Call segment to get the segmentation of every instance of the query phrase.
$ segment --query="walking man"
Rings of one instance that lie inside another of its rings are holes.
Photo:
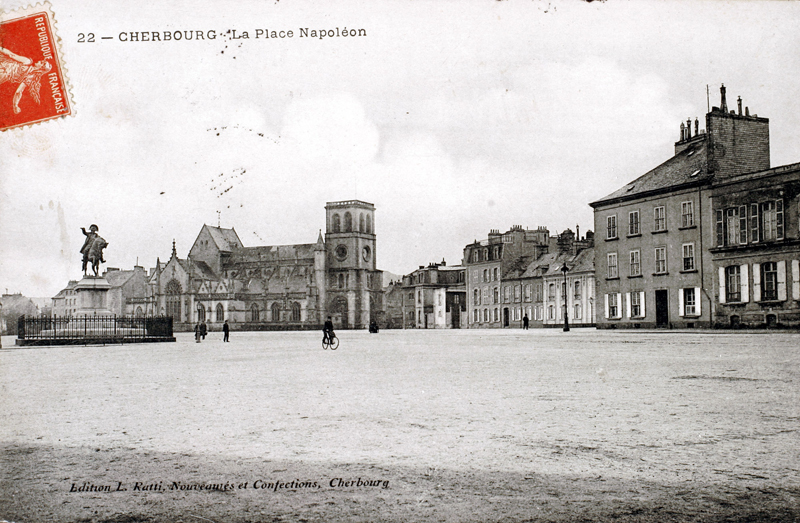
[[[224,333],[223,340],[225,342],[229,342],[229,326],[226,319],[223,325],[222,330],[223,328],[223,335]]]
[[[523,330],[528,330],[529,326],[529,319],[526,313],[523,318]]]
[[[195,334],[196,343],[200,343],[202,334],[201,333],[201,328],[200,323],[197,323],[194,328]]]

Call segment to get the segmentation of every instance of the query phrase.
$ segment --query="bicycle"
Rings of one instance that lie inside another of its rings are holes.
[[[332,350],[336,350],[339,345],[339,339],[335,335],[331,335],[323,338],[322,345],[323,349],[327,350],[329,348]]]

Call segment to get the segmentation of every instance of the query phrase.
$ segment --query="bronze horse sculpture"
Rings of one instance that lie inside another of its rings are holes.
[[[86,232],[85,228],[81,228],[83,234],[87,236],[85,243],[80,252],[83,254],[82,264],[82,268],[85,276],[87,271],[87,266],[91,265],[94,276],[98,276],[100,263],[105,261],[103,258],[103,250],[108,244],[104,239],[97,234],[98,227],[95,225],[90,225],[90,232]]]

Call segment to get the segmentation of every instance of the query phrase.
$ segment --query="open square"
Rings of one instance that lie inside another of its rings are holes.
[[[799,334],[656,332],[624,333],[578,329],[566,334],[559,331],[383,331],[375,336],[362,331],[341,331],[338,351],[322,351],[318,332],[232,333],[230,344],[216,331],[198,345],[189,334],[178,334],[178,343],[13,349],[0,351],[0,442],[3,448],[0,475],[0,518],[19,523],[33,521],[793,521],[800,517],[798,362]]]

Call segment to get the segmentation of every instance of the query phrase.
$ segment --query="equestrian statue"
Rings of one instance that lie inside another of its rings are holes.
[[[103,238],[98,235],[98,225],[92,224],[88,233],[83,226],[81,229],[86,238],[83,246],[80,251],[82,255],[82,268],[85,276],[87,272],[87,266],[90,264],[96,278],[98,274],[99,265],[101,262],[105,263],[103,256],[103,250],[108,244]]]

